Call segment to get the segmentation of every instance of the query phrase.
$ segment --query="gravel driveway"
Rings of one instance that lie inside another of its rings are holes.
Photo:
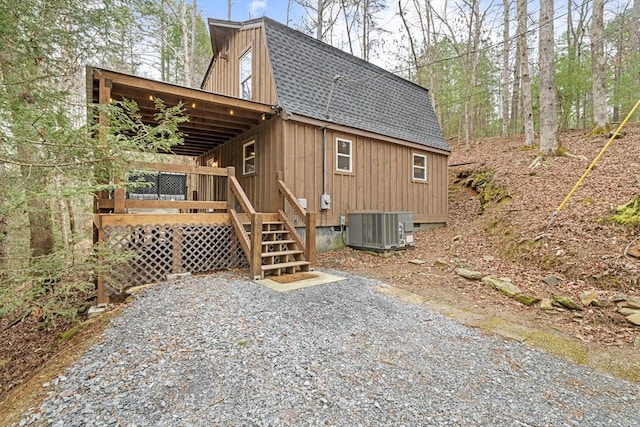
[[[395,426],[410,425],[505,426],[636,426],[640,424],[640,386],[575,365],[507,339],[487,335],[419,307],[374,292],[379,282],[351,275],[345,281],[284,293],[279,293],[226,273],[148,289],[106,330],[104,339],[50,385],[50,395],[41,407],[24,415],[20,424],[68,426],[93,425],[149,426],[278,425]]]

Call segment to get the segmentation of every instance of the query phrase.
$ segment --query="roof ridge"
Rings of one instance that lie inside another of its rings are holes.
[[[358,62],[368,68],[372,72],[379,74],[380,77],[388,77],[396,79],[400,81],[404,84],[410,84],[419,88],[429,93],[429,89],[416,83],[402,77],[371,62],[365,60],[355,55],[349,53],[341,49],[323,41],[317,39],[294,28],[288,26],[270,17],[265,16],[260,18],[265,23],[274,24],[282,29],[295,32],[320,48],[323,49],[353,62]],[[370,79],[366,78],[353,81],[346,79],[345,83],[356,83],[360,80],[365,81]],[[348,76],[340,76],[345,78]]]

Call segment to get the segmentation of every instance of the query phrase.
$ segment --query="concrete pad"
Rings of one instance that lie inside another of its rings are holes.
[[[268,278],[253,281],[256,283],[279,292],[283,292],[326,284],[346,280],[346,278],[318,271],[312,271],[311,273],[317,276],[315,277],[288,283],[279,283]]]

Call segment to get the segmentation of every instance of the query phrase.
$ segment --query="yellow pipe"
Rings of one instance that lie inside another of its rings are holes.
[[[640,98],[635,105],[629,113],[610,138],[606,145],[602,149],[590,165],[565,198],[562,202],[553,213],[551,223],[548,225],[550,226],[554,219],[559,213],[564,206],[577,189],[582,183],[593,168],[616,137],[625,125],[628,122],[640,105]]]

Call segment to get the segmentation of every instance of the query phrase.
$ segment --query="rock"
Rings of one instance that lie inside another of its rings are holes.
[[[484,261],[491,262],[489,261],[494,261],[495,259],[495,257],[487,255],[486,255],[482,257]]]
[[[437,266],[444,267],[448,266],[448,261],[444,259],[440,258],[436,260],[434,264]]]
[[[627,301],[626,299],[625,306],[627,307],[640,310],[640,301],[633,299],[628,299]]]
[[[614,302],[626,301],[630,298],[626,295],[624,294],[615,294],[611,299],[612,302]]]
[[[179,282],[184,280],[190,277],[192,273],[188,272],[184,272],[182,273],[178,273],[168,274],[166,278],[167,282]]]
[[[462,235],[457,235],[453,237],[452,241],[455,242],[461,239],[462,237]]]
[[[630,249],[627,250],[627,255],[629,255],[636,258],[640,258],[640,244],[628,248]]]
[[[640,347],[640,335],[636,337],[633,344],[635,348],[636,347]]]
[[[542,279],[543,282],[548,285],[556,285],[560,283],[560,279],[554,276],[549,276]]]
[[[532,306],[537,303],[541,301],[540,300],[539,298],[522,294],[520,294],[515,296],[515,299],[523,304],[528,306]]]
[[[640,310],[635,309],[626,307],[623,307],[618,310],[622,315],[628,316],[636,313],[640,313]]]
[[[427,262],[426,260],[418,259],[412,259],[414,260],[410,260],[409,263],[417,265],[422,265],[426,263]]]
[[[551,295],[554,301],[561,305],[561,306],[574,310],[578,310],[582,311],[583,307],[579,305],[569,297],[567,296],[559,295],[552,293]]]
[[[93,317],[98,316],[105,312],[107,308],[107,304],[99,304],[95,306],[92,306],[88,309],[87,313],[89,317]]]
[[[512,298],[516,297],[517,295],[521,294],[521,290],[517,287],[511,283],[507,281],[501,280],[491,276],[486,276],[481,279],[483,283],[490,285],[504,295],[508,296]]]
[[[543,298],[540,304],[540,309],[543,310],[553,310],[552,300],[548,298]]]
[[[598,294],[597,291],[591,290],[593,291],[586,291],[581,293],[580,298],[582,305],[586,307],[590,305],[598,306],[599,304]]]
[[[463,268],[457,268],[455,271],[458,275],[467,279],[474,280],[478,280],[482,279],[485,275],[483,273],[469,269]]]
[[[640,312],[637,312],[637,313],[630,315],[626,317],[627,321],[632,324],[638,326],[640,326]]]

